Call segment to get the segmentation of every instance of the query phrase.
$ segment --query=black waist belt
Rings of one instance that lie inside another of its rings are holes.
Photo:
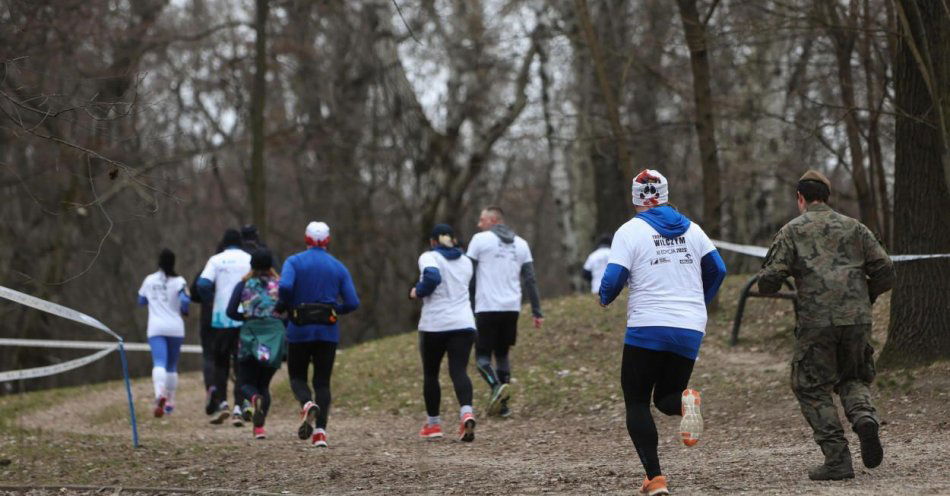
[[[331,325],[336,323],[338,319],[334,306],[327,303],[305,303],[299,305],[290,311],[290,320],[295,324],[300,326],[317,324],[322,325]]]

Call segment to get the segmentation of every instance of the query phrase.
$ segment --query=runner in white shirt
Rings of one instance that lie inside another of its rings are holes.
[[[478,227],[483,231],[472,237],[466,255],[476,263],[475,290],[475,315],[478,334],[476,346],[477,369],[491,388],[488,415],[510,416],[508,404],[510,393],[508,385],[512,376],[508,349],[516,343],[518,318],[522,300],[522,286],[529,297],[535,328],[541,328],[543,318],[530,248],[525,240],[515,234],[504,222],[504,214],[500,207],[490,206],[481,211]],[[496,364],[492,368],[492,356]]]
[[[215,365],[214,376],[214,383],[209,392],[213,404],[217,405],[217,410],[213,413],[212,424],[221,424],[229,415],[227,399],[227,386],[232,360],[236,355],[240,329],[243,323],[227,317],[227,306],[234,288],[251,269],[250,263],[251,255],[242,250],[240,233],[235,229],[226,229],[222,241],[223,251],[211,257],[202,272],[197,284],[203,300],[213,300],[212,319],[213,352]],[[241,406],[244,400],[238,388],[234,388],[235,409],[231,415],[233,424],[239,427],[243,425]],[[236,358],[233,364],[236,370],[237,364]]]
[[[424,398],[428,417],[420,432],[421,437],[429,439],[442,438],[440,416],[441,392],[439,374],[443,356],[447,353],[449,372],[460,407],[459,440],[466,442],[474,441],[475,420],[472,407],[473,387],[467,372],[468,361],[475,338],[475,321],[470,304],[469,286],[473,273],[473,264],[457,246],[454,230],[446,224],[438,224],[433,228],[430,238],[431,250],[422,254],[418,261],[420,280],[410,291],[409,297],[413,299],[422,298],[423,304],[419,325],[419,344],[424,376]]]
[[[604,272],[608,264],[608,260],[610,252],[610,247],[612,240],[612,235],[607,234],[601,237],[598,242],[597,248],[589,254],[583,266],[583,274],[586,281],[590,282],[591,286],[591,293],[598,294]]]
[[[152,377],[155,395],[154,417],[160,417],[174,410],[176,392],[178,381],[177,367],[185,330],[182,315],[187,315],[190,301],[185,279],[175,273],[175,254],[171,251],[165,248],[159,255],[158,264],[160,270],[147,276],[144,280],[138,292],[138,301],[139,305],[148,307],[147,336],[151,351],[153,364]]]
[[[650,409],[651,395],[656,408],[666,415],[682,415],[680,434],[685,445],[696,445],[703,428],[700,406],[700,392],[687,388],[704,334],[707,317],[706,306],[714,297],[725,275],[725,266],[717,251],[700,227],[668,205],[668,184],[666,178],[655,170],[644,170],[637,175],[632,185],[633,201],[638,214],[618,229],[613,239],[609,260],[600,288],[601,306],[608,306],[625,287],[629,287],[626,335],[622,360],[621,381],[625,400],[627,429],[647,475],[639,494],[669,494],[665,478],[661,472],[657,451],[658,435]]]

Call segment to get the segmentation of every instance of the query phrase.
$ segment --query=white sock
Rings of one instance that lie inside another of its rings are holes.
[[[179,376],[177,372],[167,372],[166,376],[165,385],[168,400],[170,403],[174,403],[175,395],[177,388]]]
[[[156,399],[164,395],[165,391],[166,379],[167,376],[166,369],[162,367],[153,367],[152,372],[152,377],[155,394]]]
[[[473,413],[473,409],[471,405],[465,405],[460,408],[460,419],[467,413],[471,414]]]
[[[321,433],[325,435],[327,434],[323,428],[316,428],[314,432],[317,433]]]
[[[437,425],[441,423],[440,416],[427,416],[427,424],[430,425]]]

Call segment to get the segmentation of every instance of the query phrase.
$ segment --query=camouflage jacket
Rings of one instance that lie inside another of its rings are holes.
[[[776,235],[759,275],[758,287],[762,293],[773,293],[779,290],[784,280],[790,276],[794,277],[798,298],[798,324],[805,327],[819,327],[864,324],[871,324],[871,305],[875,298],[890,289],[894,280],[894,270],[890,258],[870,230],[858,221],[836,212],[824,203],[816,203],[808,206],[806,212],[786,224]]]

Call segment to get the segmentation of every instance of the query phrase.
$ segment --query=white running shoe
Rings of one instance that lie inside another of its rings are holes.
[[[692,389],[685,389],[682,394],[682,418],[680,428],[681,439],[686,446],[693,446],[697,444],[703,432],[704,423],[701,413],[701,396],[699,391]]]
[[[232,420],[232,425],[235,427],[242,427],[244,424],[243,412],[240,406],[235,405],[231,416]]]

